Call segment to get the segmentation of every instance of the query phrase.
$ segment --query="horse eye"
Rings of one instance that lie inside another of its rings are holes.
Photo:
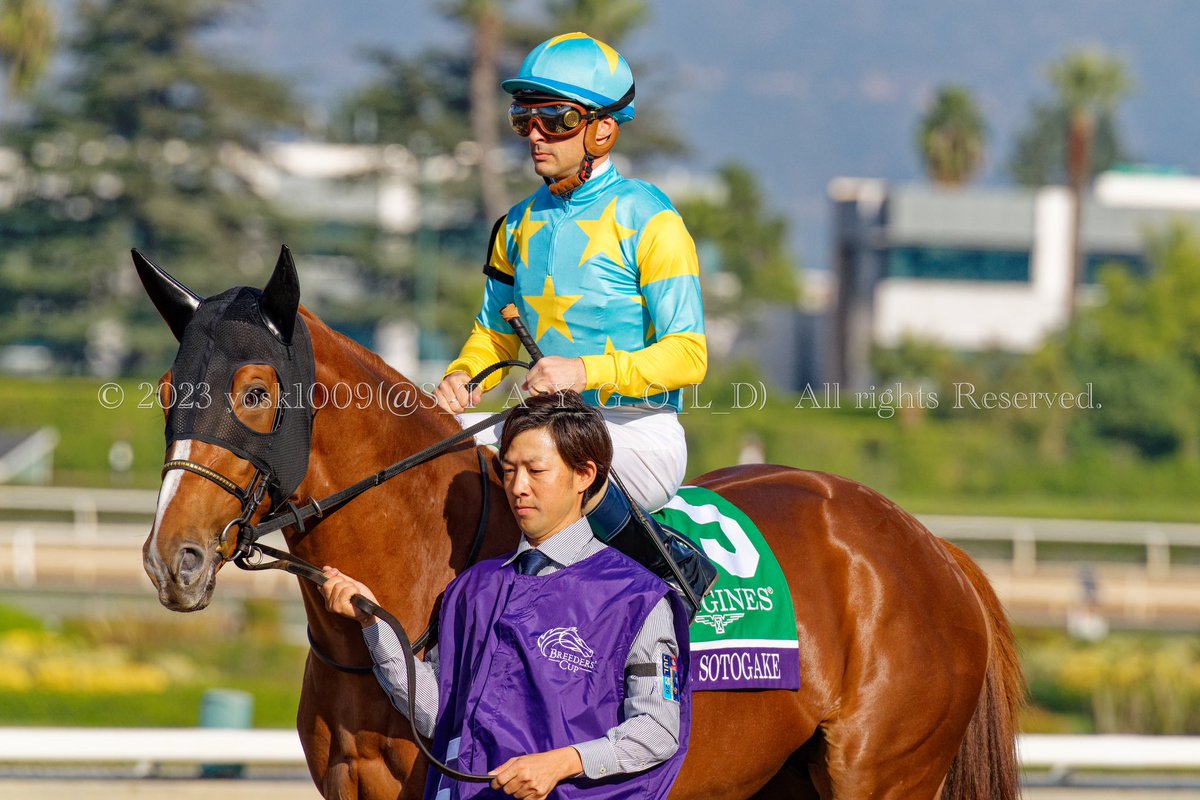
[[[245,408],[257,408],[264,405],[268,402],[269,396],[265,388],[260,386],[255,386],[243,392],[242,403]]]

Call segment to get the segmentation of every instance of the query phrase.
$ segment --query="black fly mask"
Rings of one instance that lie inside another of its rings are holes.
[[[310,335],[298,313],[299,285],[290,252],[285,245],[268,285],[261,291],[248,287],[237,287],[206,299],[199,297],[136,251],[132,253],[140,278],[155,305],[181,344],[172,367],[173,402],[166,415],[166,437],[168,445],[178,440],[198,440],[219,446],[252,463],[264,478],[274,508],[281,508],[307,473],[313,421],[311,394],[315,379],[315,366]],[[238,370],[253,363],[274,369],[280,390],[271,431],[265,434],[251,429],[238,418],[234,409],[233,379]],[[204,466],[182,461],[168,463],[168,468],[187,469],[207,477],[238,496],[246,510],[250,492]]]

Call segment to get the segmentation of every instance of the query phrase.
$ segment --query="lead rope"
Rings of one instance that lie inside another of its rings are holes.
[[[491,483],[488,479],[487,462],[482,450],[478,452],[481,482],[481,494],[480,513],[471,548],[466,560],[464,569],[475,564],[484,542],[487,522],[490,512]],[[312,653],[324,664],[336,670],[350,674],[367,675],[373,672],[374,665],[348,665],[340,663],[323,652],[312,635],[311,627],[306,625],[306,634]],[[436,637],[438,623],[436,616],[412,644],[414,651],[425,651]],[[243,568],[263,569],[270,568],[271,565],[258,564]]]
[[[401,646],[407,669],[406,677],[408,717],[414,740],[423,754],[432,766],[450,778],[464,782],[489,783],[495,778],[491,775],[467,773],[450,767],[435,757],[416,728],[416,685],[415,654],[403,626],[390,612],[361,595],[355,594],[350,602],[363,613],[382,619],[394,632]],[[248,567],[252,569],[282,569],[292,574],[310,581],[320,587],[328,581],[323,573],[310,563],[287,552],[256,542],[253,548],[275,560],[269,563]]]
[[[349,500],[412,468],[439,456],[475,434],[502,421],[510,411],[506,410],[492,415],[454,435],[319,501],[314,500],[300,509],[290,502],[287,510],[274,515],[256,526],[241,524],[236,547],[230,558],[240,568],[249,570],[282,569],[322,587],[327,581],[323,572],[308,562],[292,554],[257,542],[262,535],[293,525],[304,533],[304,521],[314,516],[320,519],[339,510]],[[408,717],[414,740],[431,765],[446,776],[463,782],[490,783],[495,776],[463,772],[450,767],[435,757],[416,728],[416,685],[415,654],[403,626],[390,612],[357,593],[350,602],[362,612],[382,619],[394,632],[401,646],[407,669]],[[535,361],[542,356],[520,318],[514,305],[509,304],[501,312]],[[532,369],[532,363],[510,361],[488,367],[466,385],[469,393],[489,374],[502,366],[522,366]],[[249,560],[263,554],[271,558],[271,562],[259,563]],[[473,554],[477,552],[480,541],[472,549]]]
[[[463,772],[450,767],[435,757],[426,745],[415,724],[416,660],[414,649],[402,625],[391,613],[361,595],[355,595],[350,601],[360,610],[381,619],[393,630],[401,647],[406,666],[408,719],[414,740],[431,765],[448,777],[465,782],[486,783],[493,781],[493,776]],[[310,563],[290,553],[252,540],[247,550],[236,557],[235,564],[242,569],[256,571],[270,569],[280,569],[309,581],[321,588],[327,580],[322,571]],[[468,558],[468,567],[476,559],[482,546],[490,505],[489,483],[483,454],[479,453],[483,493],[480,519]],[[322,654],[316,646],[309,629],[308,636],[311,649],[318,659],[335,669],[356,674],[366,674],[372,671],[372,667],[350,667],[334,662]],[[418,647],[424,647],[435,627],[431,624],[418,640]],[[274,560],[267,562],[250,561],[261,554]]]

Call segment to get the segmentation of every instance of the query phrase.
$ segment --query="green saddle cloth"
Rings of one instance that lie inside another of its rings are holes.
[[[719,495],[705,488],[685,486],[653,517],[692,540],[717,566],[719,576],[714,588],[706,595],[691,628],[691,674],[693,691],[744,689],[798,689],[800,685],[799,645],[792,597],[784,572],[758,528],[746,514]]]

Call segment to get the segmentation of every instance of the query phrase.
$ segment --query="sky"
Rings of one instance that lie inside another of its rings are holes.
[[[974,92],[990,127],[986,166],[979,182],[996,185],[1008,184],[1006,165],[1016,135],[1028,118],[1031,101],[1050,97],[1044,66],[1074,47],[1101,46],[1125,59],[1136,86],[1117,116],[1128,150],[1140,161],[1200,172],[1200,70],[1196,69],[1195,49],[1200,37],[1200,4],[1191,0],[1008,0],[1003,4],[978,0],[752,0],[737,5],[724,0],[650,0],[651,20],[620,47],[640,78],[638,103],[664,106],[693,147],[685,166],[704,172],[730,160],[745,163],[759,175],[771,207],[789,220],[795,253],[806,267],[827,266],[828,182],[836,176],[880,177],[894,182],[923,180],[914,144],[916,122],[939,84],[961,82]],[[368,47],[385,47],[410,55],[434,45],[467,46],[463,29],[439,16],[437,0],[257,0],[238,12],[232,23],[208,38],[211,45],[230,57],[284,75],[316,110],[330,107],[340,96],[371,78],[361,54]],[[515,14],[536,5],[532,0],[512,0]],[[73,0],[56,0],[65,12]]]

